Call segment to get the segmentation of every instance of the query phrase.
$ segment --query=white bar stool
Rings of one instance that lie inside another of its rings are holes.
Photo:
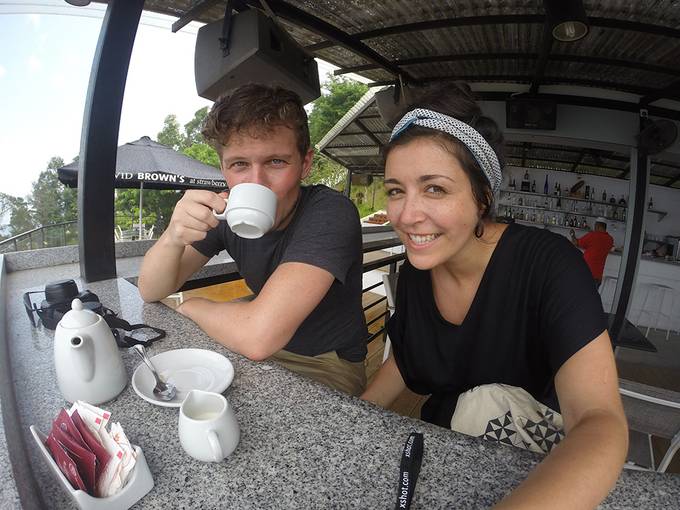
[[[604,276],[601,284],[599,290],[603,306],[604,312],[612,312],[613,302],[617,284],[618,278],[613,276]]]
[[[651,284],[644,284],[642,288],[644,293],[643,296],[642,305],[637,318],[637,324],[639,325],[644,314],[649,319],[646,334],[647,336],[651,328],[658,329],[666,329],[666,340],[668,340],[672,326],[672,315],[675,305],[675,292],[673,288],[666,285],[650,283]],[[666,328],[659,327],[662,320],[666,320]],[[671,303],[666,314],[667,303]]]

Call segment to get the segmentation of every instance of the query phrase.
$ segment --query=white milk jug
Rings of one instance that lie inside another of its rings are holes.
[[[54,341],[54,356],[58,387],[66,400],[70,402],[82,400],[95,405],[114,399],[127,385],[127,374],[112,333],[104,319],[99,315],[84,308],[79,298],[72,301],[72,309],[66,313],[57,326]]]

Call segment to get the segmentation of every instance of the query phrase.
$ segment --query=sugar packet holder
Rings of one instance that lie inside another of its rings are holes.
[[[40,451],[50,467],[52,472],[56,477],[59,483],[66,491],[81,510],[113,510],[128,509],[148,493],[155,485],[142,450],[139,446],[133,446],[137,457],[137,461],[130,478],[125,486],[119,492],[112,496],[103,498],[96,498],[81,490],[75,490],[58,467],[45,445],[47,436],[38,430],[35,426],[31,425],[30,430],[37,444]]]

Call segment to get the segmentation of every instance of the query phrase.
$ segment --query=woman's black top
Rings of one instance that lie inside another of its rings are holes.
[[[435,303],[430,272],[416,269],[407,262],[401,268],[398,281],[395,312],[387,326],[397,365],[407,386],[418,394],[432,394],[422,408],[421,417],[425,420],[448,428],[459,394],[479,385],[500,383],[521,387],[552,409],[559,411],[554,385],[554,376],[565,361],[604,331],[607,325],[599,296],[592,283],[591,275],[580,251],[562,236],[542,229],[511,224],[503,233],[493,253],[467,315],[460,325],[451,324],[441,316]]]

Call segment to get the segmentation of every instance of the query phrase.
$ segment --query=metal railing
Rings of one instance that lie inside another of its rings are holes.
[[[0,254],[14,252],[72,245],[78,244],[79,240],[77,220],[41,226],[0,241]],[[116,228],[114,234],[117,241],[138,239],[139,226],[133,223],[133,228],[126,230],[120,229],[119,224],[123,224],[126,219],[130,220],[131,214],[119,213],[116,216]],[[143,239],[155,239],[159,237],[164,229],[156,229],[153,224],[150,228],[143,227]],[[134,216],[135,221],[138,216]]]
[[[5,240],[0,241],[0,253],[5,253],[69,245],[78,244],[78,233],[76,221],[71,221],[42,226],[17,235]]]
[[[238,271],[234,271],[212,276],[205,277],[187,281],[179,290],[180,292],[238,280],[242,278]],[[405,259],[405,253],[392,254],[363,264],[363,274],[384,267],[389,267],[389,273],[393,273],[397,271],[398,264]],[[395,238],[364,243],[363,252],[366,253],[383,250],[397,246],[401,246],[401,241]],[[371,319],[366,326],[369,326],[381,319],[384,319],[381,328],[368,336],[366,341],[369,343],[382,335],[386,334],[385,324],[389,316],[389,309],[384,312]],[[385,296],[382,296],[364,307],[364,314],[368,310],[387,300]],[[382,285],[382,282],[378,282],[361,290],[364,294]],[[386,228],[381,231],[390,231],[392,228]],[[376,232],[374,229],[369,232]]]

